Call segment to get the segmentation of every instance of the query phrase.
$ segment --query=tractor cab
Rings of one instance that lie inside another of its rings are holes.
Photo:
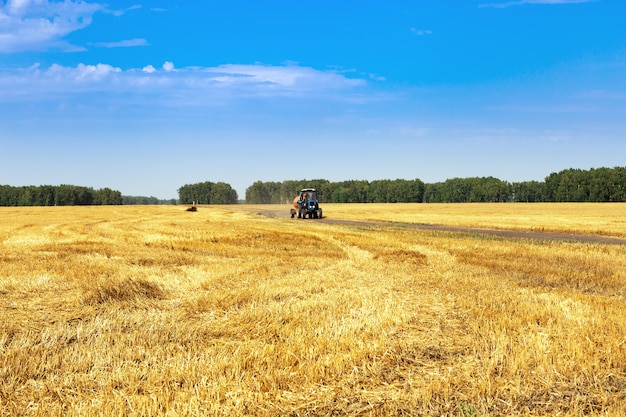
[[[307,217],[312,218],[322,218],[322,210],[319,206],[319,204],[316,190],[312,188],[304,188],[294,200],[292,209],[290,210],[292,218],[296,216],[299,218],[303,219]]]
[[[311,200],[316,202],[318,201],[317,197],[317,193],[315,189],[314,189],[308,188],[310,189],[302,189],[300,193],[300,199],[304,202]]]

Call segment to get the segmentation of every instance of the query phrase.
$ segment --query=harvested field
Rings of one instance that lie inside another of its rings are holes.
[[[288,212],[289,207],[245,206],[199,207],[196,213],[179,206],[0,208],[0,408],[2,416],[158,415],[299,416],[350,415],[498,416],[503,415],[543,416],[626,415],[626,252],[623,245],[570,241],[508,238],[504,236],[419,229],[381,224],[344,224],[257,215],[261,211]],[[472,228],[506,229],[625,238],[624,205],[510,204],[458,205],[393,205],[323,205],[327,219],[388,221]]]

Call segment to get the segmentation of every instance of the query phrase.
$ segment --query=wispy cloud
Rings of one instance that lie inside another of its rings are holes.
[[[98,47],[109,48],[132,47],[143,46],[147,46],[149,45],[146,39],[140,38],[134,38],[136,39],[125,40],[114,42],[98,42],[93,44]]]
[[[143,6],[139,5],[134,5],[127,8],[119,10],[105,10],[105,12],[112,14],[115,16],[120,16],[126,13],[127,12],[140,9]]]
[[[134,5],[122,10],[113,10],[102,4],[96,3],[89,3],[79,0],[50,1],[46,0],[9,0],[0,2],[0,53],[10,53],[28,51],[42,51],[52,49],[56,49],[68,52],[81,51],[85,50],[84,46],[70,44],[64,38],[73,32],[83,29],[91,24],[95,13],[100,12],[120,16],[130,11],[140,9],[141,5]],[[104,42],[96,44],[96,46],[111,48],[148,45],[144,39],[133,39],[116,42]]]
[[[626,100],[626,91],[622,91],[596,90],[592,90],[583,92],[577,96],[584,99],[605,100]]]
[[[84,48],[66,42],[63,38],[70,33],[82,29],[91,24],[94,13],[104,10],[104,6],[97,4],[68,0],[61,2],[50,2],[46,0],[10,0],[0,3],[0,53],[7,53],[31,50],[59,49],[67,51],[83,50]]]
[[[514,6],[518,6],[530,4],[546,4],[550,5],[561,4],[573,4],[594,2],[597,0],[517,0],[513,1],[509,1],[502,3],[492,3],[482,4],[478,7],[504,8]]]
[[[340,89],[358,86],[365,82],[361,79],[351,79],[335,71],[322,71],[309,67],[290,65],[283,66],[249,65],[238,65],[229,64],[207,69],[206,72],[213,74],[212,80],[222,84],[233,84],[255,86],[267,89],[297,90],[302,91],[317,89]]]
[[[196,67],[176,68],[173,62],[167,61],[160,67],[149,65],[143,67],[124,70],[118,67],[102,63],[95,65],[80,64],[74,67],[63,66],[55,64],[45,68],[38,65],[20,69],[0,69],[0,88],[3,92],[0,101],[9,102],[25,101],[32,102],[44,102],[73,97],[78,101],[93,93],[98,93],[98,100],[120,94],[133,96],[139,99],[145,96],[159,95],[165,99],[175,97],[186,103],[211,104],[212,98],[233,99],[251,97],[296,97],[333,96],[338,98],[367,83],[364,78],[349,78],[339,72],[319,70],[309,67],[290,65],[283,66],[226,64],[215,67]]]
[[[424,36],[433,34],[432,33],[432,31],[427,29],[418,29],[413,27],[409,30],[413,33],[419,36]]]

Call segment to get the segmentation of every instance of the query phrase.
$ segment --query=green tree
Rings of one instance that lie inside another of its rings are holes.
[[[545,200],[545,183],[536,181],[526,181],[524,182],[513,183],[511,186],[511,201],[518,202],[540,202]]]
[[[204,182],[184,185],[178,189],[179,197],[179,201],[183,204],[190,204],[194,203],[201,204],[233,204],[237,202],[238,198],[236,191],[228,184],[222,182],[216,183],[206,181]]]
[[[109,188],[102,188],[104,189],[97,190],[94,194],[94,203],[100,205],[121,205],[123,202],[122,196],[120,192],[113,190]]]
[[[280,196],[281,190],[281,184],[276,182],[270,182],[264,183],[260,181],[257,181],[246,189],[246,194],[245,199],[247,203],[256,204],[270,204],[279,203],[281,200]]]
[[[212,185],[209,195],[209,200],[211,204],[237,204],[238,196],[236,192],[229,184],[223,182],[219,182]]]

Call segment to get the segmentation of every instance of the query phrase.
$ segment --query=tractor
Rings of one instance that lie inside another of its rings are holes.
[[[291,218],[297,217],[298,218],[304,219],[308,216],[310,218],[322,218],[322,210],[319,206],[316,189],[310,188],[306,188],[301,190],[299,195],[294,198],[293,203],[293,208],[290,209]]]

